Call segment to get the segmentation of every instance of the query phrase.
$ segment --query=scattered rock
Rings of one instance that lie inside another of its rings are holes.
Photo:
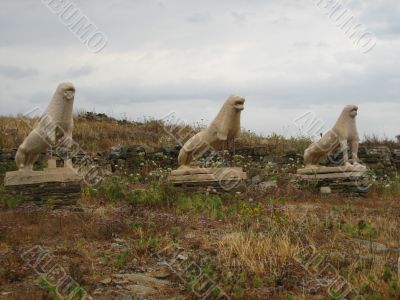
[[[131,274],[117,274],[113,275],[113,277],[125,280],[127,280],[134,283],[144,285],[150,285],[155,287],[159,287],[169,285],[170,283],[169,281],[157,279],[149,276],[144,275],[144,274],[133,273]]]
[[[179,260],[187,260],[188,259],[188,255],[184,253],[182,253],[178,255],[177,258]]]
[[[111,278],[107,278],[99,282],[106,285],[107,285],[111,283],[112,281],[112,279]]]
[[[150,276],[159,279],[165,279],[171,276],[171,272],[165,266],[154,271],[148,273],[145,275]]]
[[[275,181],[264,181],[266,182],[261,182],[259,185],[259,187],[263,190],[273,189],[278,188],[277,182]]]
[[[326,194],[331,194],[332,192],[331,188],[328,186],[324,186],[320,188],[321,195],[322,194],[328,195]]]
[[[369,249],[370,252],[375,253],[379,253],[388,252],[390,249],[385,245],[381,243],[376,242],[367,240],[355,239],[350,239],[350,241],[351,241],[358,244],[363,247]]]
[[[251,178],[251,183],[254,184],[259,184],[262,180],[260,175],[257,175]]]
[[[138,296],[146,296],[155,294],[157,291],[151,287],[139,285],[130,285],[126,287],[126,288]]]

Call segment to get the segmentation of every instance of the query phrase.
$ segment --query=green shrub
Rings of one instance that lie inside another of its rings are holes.
[[[23,200],[19,197],[7,194],[4,192],[0,190],[0,200],[6,208],[15,208],[19,206]]]
[[[121,178],[116,177],[112,177],[102,183],[99,189],[99,192],[103,195],[109,200],[122,200],[126,199],[127,195],[127,187],[121,179]]]
[[[194,193],[196,194],[188,195],[182,194],[178,197],[177,202],[177,208],[184,212],[192,212],[193,214],[197,214],[204,213],[208,215],[217,219],[224,219],[225,217],[222,200],[218,195],[205,195],[198,193]]]
[[[143,190],[134,190],[129,193],[128,198],[129,203],[133,205],[142,204],[159,207],[173,207],[177,203],[179,198],[183,196],[183,192],[179,189],[167,184],[154,184],[150,185],[147,189]]]
[[[118,255],[115,261],[115,266],[119,269],[123,267],[126,263],[127,259],[130,255],[131,254],[130,251],[126,251]]]

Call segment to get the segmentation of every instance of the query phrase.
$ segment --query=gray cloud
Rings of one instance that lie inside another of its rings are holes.
[[[6,77],[15,79],[29,77],[35,76],[39,74],[39,71],[35,69],[29,68],[24,68],[16,66],[8,66],[0,65],[0,75]]]
[[[200,13],[196,13],[187,18],[188,21],[190,22],[197,23],[201,23],[213,21],[213,17],[211,16],[210,12],[202,12]]]
[[[0,101],[3,113],[24,113],[36,105],[46,106],[58,82],[66,80],[73,81],[77,88],[76,107],[119,114],[126,112],[129,118],[137,118],[144,115],[161,116],[168,110],[178,110],[189,122],[212,118],[218,107],[229,95],[235,93],[245,95],[247,100],[242,122],[247,128],[266,133],[273,131],[294,133],[296,129],[289,130],[293,119],[305,110],[312,110],[331,123],[336,113],[346,103],[357,103],[360,107],[360,131],[392,136],[398,133],[400,124],[394,113],[399,107],[400,92],[399,88],[400,46],[398,41],[400,9],[399,0],[367,1],[347,1],[348,5],[363,24],[377,36],[378,44],[372,52],[364,55],[349,39],[312,1],[284,0],[280,1],[252,0],[206,0],[202,1],[162,0],[134,1],[123,0],[103,1],[73,1],[109,38],[108,46],[99,54],[93,54],[77,39],[41,1],[23,0],[17,1],[3,0],[0,12],[0,65]]]
[[[91,75],[95,70],[95,68],[89,65],[83,65],[85,66],[77,67],[73,67],[69,69],[66,73],[66,76],[70,78],[76,78],[78,77]]]

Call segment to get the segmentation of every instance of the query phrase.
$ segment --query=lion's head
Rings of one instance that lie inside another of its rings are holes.
[[[244,110],[244,108],[245,98],[244,98],[241,96],[235,95],[233,95],[229,97],[225,104],[227,104],[231,106],[236,110],[240,111]]]
[[[55,93],[63,98],[63,100],[70,101],[74,100],[75,94],[75,88],[73,84],[69,82],[63,82],[59,84]]]
[[[240,118],[241,112],[244,108],[245,98],[237,95],[233,95],[227,99],[216,117],[209,127],[214,131],[218,132],[220,136],[228,137],[228,140],[239,136],[240,132]]]
[[[349,117],[354,118],[357,116],[358,112],[358,106],[354,105],[348,105],[343,109],[343,113],[347,116],[351,116]]]

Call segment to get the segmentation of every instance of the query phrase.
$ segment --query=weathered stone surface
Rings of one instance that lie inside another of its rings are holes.
[[[15,196],[21,197],[24,201],[32,201],[38,204],[50,203],[54,206],[58,206],[75,205],[80,198],[82,178],[77,173],[75,170],[68,166],[61,168],[56,168],[56,161],[54,160],[49,162],[49,167],[41,171],[25,171],[23,170],[6,173],[5,182],[5,187],[7,192]]]
[[[346,176],[350,176],[348,175],[353,172],[357,173],[362,172],[366,172],[367,170],[366,166],[358,164],[353,164],[355,165],[340,166],[336,167],[318,166],[309,166],[305,168],[301,169],[298,169],[297,174],[306,175],[322,174],[322,175],[326,174],[335,173],[345,173]],[[325,178],[327,177],[323,177],[321,178]]]
[[[188,168],[186,169],[180,169],[172,171],[170,176],[169,176],[168,180],[175,185],[189,187],[213,187],[218,189],[229,190],[235,189],[240,187],[244,185],[247,178],[246,174],[242,168]]]
[[[30,201],[40,205],[46,204],[46,203],[55,207],[76,205],[80,198],[81,190],[81,186],[80,182],[67,182],[63,183],[59,182],[48,182],[46,183],[24,185],[10,186],[6,187],[6,191],[10,194],[20,197],[25,201]]]
[[[388,147],[384,146],[361,146],[359,152],[359,158],[371,169],[379,176],[385,175],[389,175],[396,172],[396,168],[395,159],[397,151],[396,150],[392,153]]]
[[[137,273],[132,273],[128,274],[116,274],[112,276],[115,278],[126,280],[130,282],[142,285],[157,287],[160,287],[170,285],[170,282],[166,280],[157,279],[150,276],[147,276],[143,274]]]
[[[108,151],[100,152],[90,157],[95,166],[100,168],[108,173],[115,172],[121,169],[128,170],[136,172],[144,167],[148,170],[159,168],[169,168],[173,169],[178,166],[176,158],[179,151],[179,147],[171,148],[164,147],[157,149],[152,153],[146,153],[143,147],[136,145],[134,146],[128,146],[129,150],[125,151]],[[250,147],[242,147],[236,149],[235,153],[242,153],[244,156],[239,159],[246,163],[246,171],[249,178],[254,178],[256,184],[259,181],[267,181],[275,174],[281,172],[281,168],[285,168],[284,172],[296,173],[296,166],[301,163],[301,156],[292,151],[290,151],[282,157],[277,155],[267,154],[264,156],[253,155]],[[360,146],[359,157],[378,178],[386,175],[390,176],[400,169],[400,149],[392,149],[386,148],[384,156],[378,155],[380,146]],[[7,171],[12,169],[13,157],[16,153],[16,149],[0,149],[0,168]],[[75,165],[79,164],[83,157],[88,154],[83,153],[76,153],[72,159]],[[226,165],[233,165],[238,164],[232,158],[232,153],[225,157]],[[39,159],[41,166],[46,162],[46,153],[42,153]],[[62,159],[57,156],[57,153],[53,153],[53,157],[57,158],[57,164],[62,166]]]
[[[68,182],[81,181],[81,179],[74,170],[68,167],[62,168],[52,167],[54,168],[47,168],[42,171],[19,171],[7,172],[4,183],[5,186],[8,187],[20,185],[31,185],[44,183],[48,182],[59,183],[64,183]]]
[[[166,267],[161,267],[157,269],[148,273],[146,273],[146,276],[150,276],[155,278],[158,279],[165,279],[171,276],[172,274],[170,270]]]
[[[259,185],[259,188],[266,191],[270,189],[274,189],[278,188],[277,182],[275,181],[269,181],[265,182],[261,182]]]
[[[72,83],[64,82],[59,84],[46,110],[39,120],[38,124],[34,128],[19,147],[15,157],[16,164],[19,170],[32,170],[34,164],[38,159],[41,153],[45,151],[53,145],[55,145],[60,142],[60,144],[58,148],[71,146],[72,142],[73,118],[73,106],[75,94],[75,88]]]
[[[309,190],[313,190],[316,192],[320,192],[321,187],[329,187],[332,193],[336,193],[352,195],[365,195],[368,191],[370,184],[368,173],[364,171],[365,172],[343,172],[337,173],[315,174],[299,174],[295,175],[295,182],[301,186],[305,187]]]
[[[364,176],[367,172],[339,172],[337,173],[329,173],[321,174],[323,173],[311,174],[298,174],[297,177],[306,180],[315,180],[334,179],[341,179],[352,178],[356,178]]]
[[[324,134],[320,140],[310,145],[304,152],[304,163],[306,167],[311,166],[318,166],[322,160],[326,158],[331,153],[339,149],[343,156],[343,158],[340,164],[343,165],[348,165],[349,163],[348,149],[351,148],[352,162],[358,162],[359,137],[356,125],[356,118],[358,111],[358,107],[354,105],[347,105],[343,110],[337,121],[331,130]]]
[[[319,188],[321,189],[320,190],[321,194],[327,194],[325,195],[330,194],[332,193],[332,189],[328,186],[323,186]]]
[[[229,144],[234,142],[235,138],[238,138],[240,133],[240,120],[241,112],[244,108],[245,99],[240,96],[230,96],[225,102],[218,114],[209,126],[192,137],[185,143],[180,151],[178,158],[178,163],[180,167],[189,167],[192,160],[196,157],[202,156],[206,151],[213,150],[223,150],[228,149]]]
[[[229,147],[240,134],[240,118],[241,112],[244,108],[245,99],[240,96],[231,96],[225,102],[220,111],[211,124],[205,129],[193,136],[184,144],[179,153],[178,158],[179,169],[171,172],[169,177],[169,181],[176,185],[195,188],[196,187],[204,187],[224,190],[228,191],[236,189],[236,187],[244,184],[247,177],[242,168],[204,168],[192,167],[191,163],[194,158],[200,158],[204,157],[206,153],[229,149]],[[207,156],[212,160],[216,155]],[[225,155],[225,150],[222,154]]]
[[[106,295],[106,299],[165,299],[160,296],[165,292],[172,289],[172,282],[165,280],[159,279],[154,276],[141,273],[127,273],[125,274],[114,274],[100,281],[101,285],[93,294],[96,295]],[[167,276],[163,276],[164,279]]]
[[[142,297],[156,294],[158,292],[155,289],[147,286],[139,285],[128,285],[126,288],[134,294],[138,296],[142,296]]]
[[[295,181],[301,185],[318,190],[322,193],[327,193],[364,194],[367,192],[370,185],[366,166],[360,164],[359,153],[359,138],[356,123],[356,118],[358,111],[358,107],[354,105],[348,105],[343,110],[340,116],[332,129],[325,134],[319,141],[314,143],[307,148],[304,153],[304,163],[306,167],[302,169],[298,169]],[[324,167],[321,162],[326,163]],[[349,158],[351,154],[351,161]]]

